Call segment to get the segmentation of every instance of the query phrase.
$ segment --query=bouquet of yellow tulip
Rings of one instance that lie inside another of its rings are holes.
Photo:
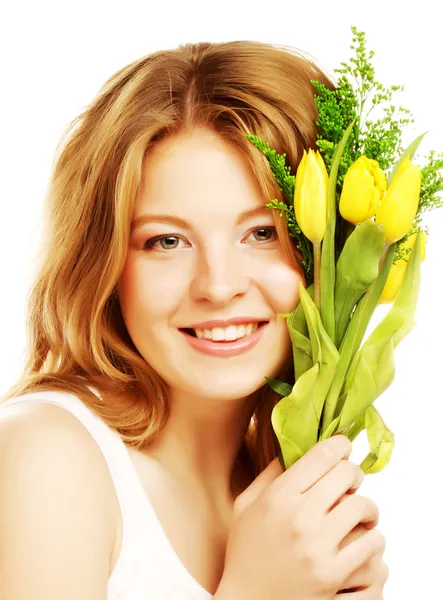
[[[319,92],[316,101],[319,110],[317,150],[304,151],[294,178],[285,164],[284,155],[280,156],[256,135],[246,135],[267,157],[275,177],[288,203],[273,201],[266,206],[285,212],[290,234],[296,238],[306,276],[307,287],[300,285],[300,301],[293,311],[284,315],[292,342],[295,379],[294,385],[267,378],[269,385],[282,396],[272,411],[272,425],[280,444],[280,460],[284,468],[289,468],[318,441],[337,434],[346,435],[351,441],[366,428],[370,452],[360,465],[366,473],[374,473],[384,468],[393,453],[394,436],[372,404],[394,380],[394,349],[414,325],[413,319],[418,298],[421,262],[425,255],[426,235],[421,216],[423,212],[442,206],[442,199],[436,195],[443,189],[443,155],[436,158],[434,150],[430,152],[427,165],[421,169],[412,160],[425,134],[420,135],[399,155],[401,130],[408,119],[395,121],[393,110],[387,110],[384,119],[374,123],[369,121],[364,130],[361,97],[369,83],[380,92],[373,104],[391,99],[392,92],[402,88],[393,85],[388,91],[374,81],[373,69],[366,54],[364,33],[353,28],[354,40],[359,42],[353,68],[343,63],[342,76],[336,91],[328,90],[317,82],[312,82]],[[392,309],[362,344],[371,318],[377,305],[383,302],[393,302]],[[356,92],[349,82],[348,74],[360,75],[362,89]],[[385,172],[391,165],[390,175],[386,177]]]

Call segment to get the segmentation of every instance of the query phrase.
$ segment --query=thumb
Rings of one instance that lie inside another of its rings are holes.
[[[258,498],[269,485],[279,476],[284,472],[277,456],[256,478],[243,492],[236,497],[235,502],[235,511],[237,515],[239,515]]]

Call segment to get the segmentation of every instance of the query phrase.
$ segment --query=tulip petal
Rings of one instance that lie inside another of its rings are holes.
[[[376,221],[384,225],[386,232],[386,238],[387,242],[392,243],[404,237],[411,228],[417,212],[420,197],[421,181],[421,171],[417,165],[411,164],[407,169],[400,173],[386,193],[381,201],[376,214]]]
[[[326,166],[322,165],[323,159],[317,157],[316,153],[310,148],[307,154],[305,150],[303,156],[296,173],[294,197],[294,210],[297,222],[304,235],[313,243],[321,241],[323,238],[326,225],[327,213],[327,178],[325,181],[325,176]]]
[[[358,224],[374,216],[369,214],[374,186],[372,175],[366,169],[358,168],[350,168],[345,175],[339,205],[339,210],[342,217],[349,222],[354,224]]]
[[[386,303],[390,303],[394,301],[400,289],[403,284],[407,263],[403,259],[393,262],[390,270],[389,275],[382,293],[379,300],[379,304]]]
[[[410,331],[414,324],[413,320],[418,300],[420,284],[420,243],[414,245],[407,265],[403,284],[390,311],[367,339],[366,344],[371,344],[388,337],[392,337],[394,347],[396,347],[403,337]]]

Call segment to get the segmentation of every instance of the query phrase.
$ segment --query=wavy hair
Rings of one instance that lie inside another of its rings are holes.
[[[170,413],[167,386],[136,349],[126,329],[120,309],[117,292],[129,242],[130,223],[146,154],[159,140],[198,127],[209,128],[237,147],[247,159],[267,201],[273,198],[285,201],[264,155],[245,137],[246,133],[257,135],[285,158],[294,173],[305,148],[315,148],[317,109],[311,80],[318,80],[331,90],[336,86],[309,56],[294,48],[251,41],[231,41],[219,43],[185,43],[173,49],[157,51],[127,65],[108,79],[85,110],[68,125],[57,147],[44,205],[43,230],[33,280],[27,300],[27,342],[25,365],[19,379],[3,396],[0,401],[37,391],[56,390],[75,394],[131,446],[140,449],[149,445],[164,426]],[[278,442],[271,425],[271,412],[279,397],[265,384],[256,392],[257,402],[239,457],[253,480],[278,453]],[[276,214],[276,226],[285,254],[294,265],[300,268],[298,255],[283,219]],[[293,365],[291,356],[281,370],[280,379],[293,383]]]

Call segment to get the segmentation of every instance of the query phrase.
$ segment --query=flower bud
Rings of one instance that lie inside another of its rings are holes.
[[[364,221],[373,217],[377,209],[381,199],[386,191],[386,177],[383,171],[379,166],[378,162],[365,156],[360,156],[351,166],[345,174],[339,206],[340,213],[344,219],[356,225]]]
[[[426,253],[427,234],[421,231],[420,234],[420,248],[421,262],[426,258]],[[419,232],[415,232],[407,238],[408,239],[399,246],[402,248],[408,248],[413,249],[415,245],[418,233]],[[410,251],[406,256],[406,261],[409,261],[410,255]]]
[[[379,300],[379,303],[390,303],[394,301],[402,287],[408,262],[417,239],[418,231],[408,237],[404,243],[399,246],[402,248],[411,248],[411,252],[406,255],[404,259],[399,259],[392,264],[385,286]],[[426,250],[425,245],[427,242],[427,235],[420,231],[420,249],[421,261],[423,261],[426,255]]]
[[[417,165],[412,164],[408,155],[401,164],[393,180],[386,193],[382,199],[376,213],[375,221],[384,225],[386,233],[386,242],[390,244],[404,237],[411,228],[417,212],[420,197],[421,181],[421,171]]]
[[[325,164],[318,150],[316,151],[309,149],[308,154],[304,149],[303,156],[298,167],[296,174],[294,197],[294,210],[297,222],[304,235],[313,243],[318,243],[322,241],[325,233],[328,214],[328,183],[329,179]]]
[[[385,285],[379,300],[379,303],[390,303],[394,301],[400,290],[404,281],[407,264],[402,258],[401,260],[394,261],[390,269],[388,277]]]

